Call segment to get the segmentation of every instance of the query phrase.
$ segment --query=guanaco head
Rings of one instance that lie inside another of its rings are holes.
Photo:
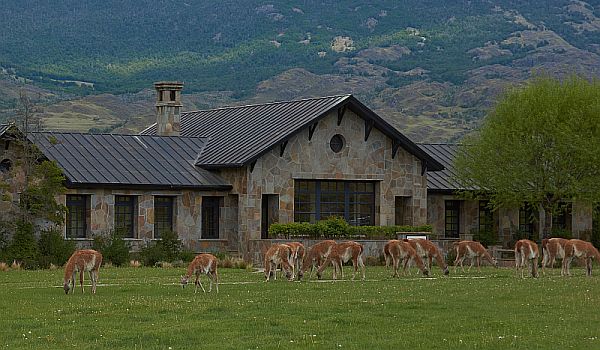
[[[181,281],[180,281],[182,288],[186,288],[184,287],[188,284],[189,276],[184,275],[184,276],[181,277]]]
[[[494,258],[492,258],[492,261],[495,268],[498,268],[499,266],[498,261]]]
[[[424,276],[428,277],[429,275],[429,271],[427,267],[426,266],[423,270],[423,272],[422,272]]]
[[[68,294],[70,290],[70,282],[68,281],[64,283],[63,287],[66,294],[68,295]]]

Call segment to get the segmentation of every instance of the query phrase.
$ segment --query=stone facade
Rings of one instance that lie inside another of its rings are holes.
[[[254,167],[221,171],[220,175],[233,185],[232,193],[239,195],[239,240],[242,244],[242,252],[248,253],[247,241],[261,238],[261,214],[263,193],[279,195],[278,223],[294,222],[294,181],[301,179],[338,180],[367,180],[376,182],[375,215],[375,225],[395,225],[395,196],[409,197],[414,226],[427,223],[427,205],[426,176],[421,175],[421,160],[401,148],[392,159],[392,140],[377,129],[373,129],[365,142],[365,121],[350,111],[346,111],[340,125],[337,125],[337,114],[333,112],[319,121],[310,141],[308,128],[289,138],[282,156],[280,147],[276,147],[258,159]],[[344,149],[338,153],[332,151],[329,144],[332,137],[337,134],[342,135],[345,140]]]
[[[479,229],[479,201],[475,200],[464,200],[455,195],[436,193],[430,193],[428,196],[428,218],[429,222],[433,227],[433,234],[439,238],[445,238],[445,200],[460,200],[459,231],[461,238],[467,238]],[[493,232],[497,235],[499,243],[507,247],[513,239],[515,234],[519,231],[519,208],[500,208],[493,212]],[[592,229],[592,209],[591,205],[579,202],[573,202],[571,214],[567,216],[567,229],[572,232],[574,238],[585,237]],[[544,216],[543,211],[539,211],[534,231],[539,234],[543,230],[541,223]]]

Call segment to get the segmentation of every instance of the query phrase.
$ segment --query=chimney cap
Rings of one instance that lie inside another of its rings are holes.
[[[154,83],[154,86],[156,90],[182,90],[184,84],[183,82],[173,81],[160,81]]]

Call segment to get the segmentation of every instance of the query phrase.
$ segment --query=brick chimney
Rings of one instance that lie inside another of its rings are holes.
[[[182,105],[181,100],[181,91],[183,87],[183,82],[155,82],[154,86],[157,92],[156,108],[157,126],[157,135],[164,136],[179,136],[181,131],[180,124],[180,118]]]

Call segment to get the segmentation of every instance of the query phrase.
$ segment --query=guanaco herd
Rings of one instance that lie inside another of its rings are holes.
[[[361,244],[353,241],[337,242],[330,240],[324,240],[314,244],[307,251],[302,243],[296,242],[272,244],[264,254],[264,272],[265,280],[276,279],[276,272],[279,265],[288,280],[300,279],[310,270],[309,279],[316,268],[316,276],[321,280],[323,270],[330,264],[333,268],[333,279],[337,279],[338,273],[344,278],[342,264],[351,261],[353,266],[352,281],[360,267],[362,279],[365,280],[365,265],[363,259],[364,248]],[[415,239],[391,240],[386,243],[383,250],[386,268],[392,265],[394,277],[399,277],[398,271],[401,263],[404,276],[413,263],[424,276],[430,276],[433,258],[445,276],[449,274],[449,269],[439,248],[429,240],[417,238]],[[544,275],[546,266],[554,267],[556,258],[562,259],[561,276],[570,275],[570,266],[574,258],[585,261],[586,275],[591,276],[593,258],[600,262],[600,253],[591,243],[576,239],[551,238],[542,240],[543,259],[541,264]],[[90,249],[75,251],[69,259],[65,267],[64,284],[65,293],[74,292],[76,276],[78,272],[82,293],[84,292],[83,281],[85,272],[89,272],[92,285],[92,293],[96,292],[99,268],[102,262],[102,254],[96,251]],[[195,275],[195,294],[199,287],[206,292],[199,275],[206,274],[210,280],[209,293],[214,282],[218,294],[218,274],[217,270],[218,260],[214,255],[205,253],[198,255],[192,260],[180,282],[184,288],[191,277]],[[455,274],[459,265],[464,273],[464,259],[470,259],[469,271],[476,263],[479,271],[482,258],[497,268],[499,264],[480,243],[475,241],[458,241],[451,246],[455,253],[454,270]],[[515,270],[523,279],[526,268],[532,277],[538,277],[539,247],[534,241],[523,239],[516,242],[514,250],[515,256]]]

